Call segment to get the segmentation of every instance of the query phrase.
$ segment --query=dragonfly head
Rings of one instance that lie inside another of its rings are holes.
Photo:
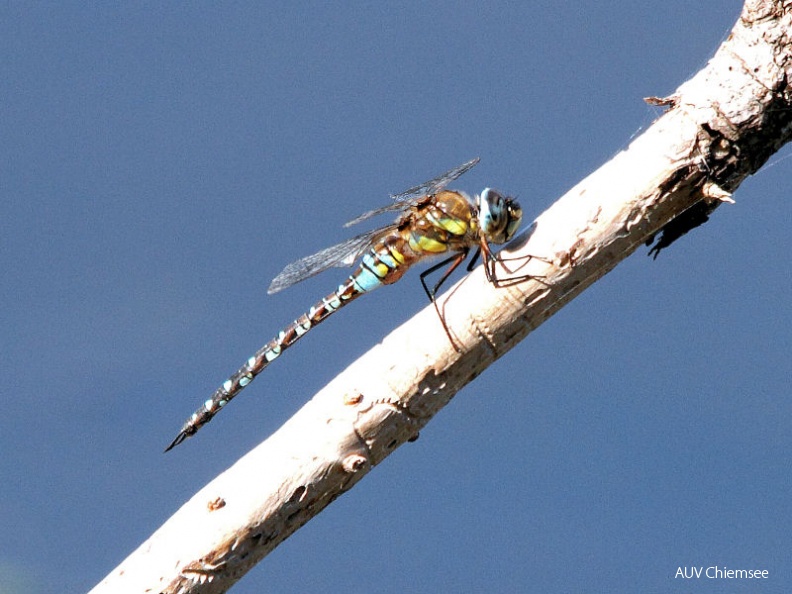
[[[498,191],[486,187],[478,198],[478,224],[484,238],[489,242],[499,244],[509,241],[515,234],[521,222],[522,212],[520,205],[515,199],[501,195]]]

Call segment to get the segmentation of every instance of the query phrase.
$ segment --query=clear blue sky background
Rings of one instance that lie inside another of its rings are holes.
[[[345,276],[333,271],[274,296],[265,294],[270,280],[286,263],[348,236],[341,224],[397,192],[477,155],[483,161],[457,185],[473,193],[490,184],[519,195],[529,221],[661,115],[641,98],[669,94],[707,61],[737,19],[741,1],[669,2],[413,2],[344,4],[272,2],[216,7],[208,5],[6,4],[0,11],[0,264],[2,409],[0,420],[0,592],[37,594],[86,591],[106,575],[203,484],[274,430],[330,379],[426,303],[416,273],[353,304],[288,352],[203,432],[166,456],[161,452],[187,416],[247,357]],[[414,443],[404,446],[252,571],[233,592],[324,591],[367,592],[492,591],[791,592],[790,456],[792,416],[789,234],[792,161],[779,154],[701,229],[685,237],[653,262],[643,249],[569,305],[458,395]],[[673,579],[679,565],[769,569],[765,584]]]

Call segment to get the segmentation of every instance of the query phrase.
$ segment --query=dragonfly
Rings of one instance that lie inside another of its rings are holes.
[[[362,295],[384,285],[392,284],[399,280],[412,265],[433,256],[448,255],[445,259],[421,273],[420,278],[424,290],[440,313],[435,296],[441,285],[460,264],[475,250],[467,268],[471,271],[480,254],[485,264],[486,277],[496,285],[495,266],[496,259],[489,245],[506,243],[514,236],[521,222],[522,212],[519,202],[489,187],[472,198],[463,191],[445,189],[448,185],[475,166],[480,160],[475,158],[428,181],[391,196],[392,202],[382,207],[369,211],[346,223],[347,227],[386,213],[397,212],[398,216],[392,223],[372,230],[288,264],[272,281],[267,293],[274,294],[331,268],[358,265],[354,272],[332,292],[285,328],[247,360],[243,366],[223,383],[185,423],[179,433],[165,451],[169,451],[194,434],[207,423],[273,361],[315,326],[337,311]],[[448,267],[433,287],[427,285],[426,277],[444,267]],[[440,314],[446,333],[451,336]]]

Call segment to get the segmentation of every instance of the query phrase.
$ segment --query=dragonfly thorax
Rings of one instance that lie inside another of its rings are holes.
[[[481,195],[477,197],[478,217],[478,224],[482,235],[488,242],[499,244],[509,241],[514,235],[519,227],[522,217],[522,211],[520,205],[515,199],[501,195],[498,191],[490,188],[485,188]]]

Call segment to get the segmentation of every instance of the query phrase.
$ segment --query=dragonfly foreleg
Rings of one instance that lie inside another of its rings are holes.
[[[513,286],[531,280],[536,280],[542,284],[545,276],[533,274],[526,274],[504,278],[499,278],[497,274],[496,265],[500,264],[503,269],[507,274],[511,275],[523,265],[534,259],[549,264],[553,262],[543,257],[528,255],[511,258],[504,258],[499,254],[495,254],[489,249],[489,245],[483,242],[480,249],[484,263],[485,272],[487,280],[496,287],[503,288]],[[505,263],[517,261],[521,263],[512,271]]]

